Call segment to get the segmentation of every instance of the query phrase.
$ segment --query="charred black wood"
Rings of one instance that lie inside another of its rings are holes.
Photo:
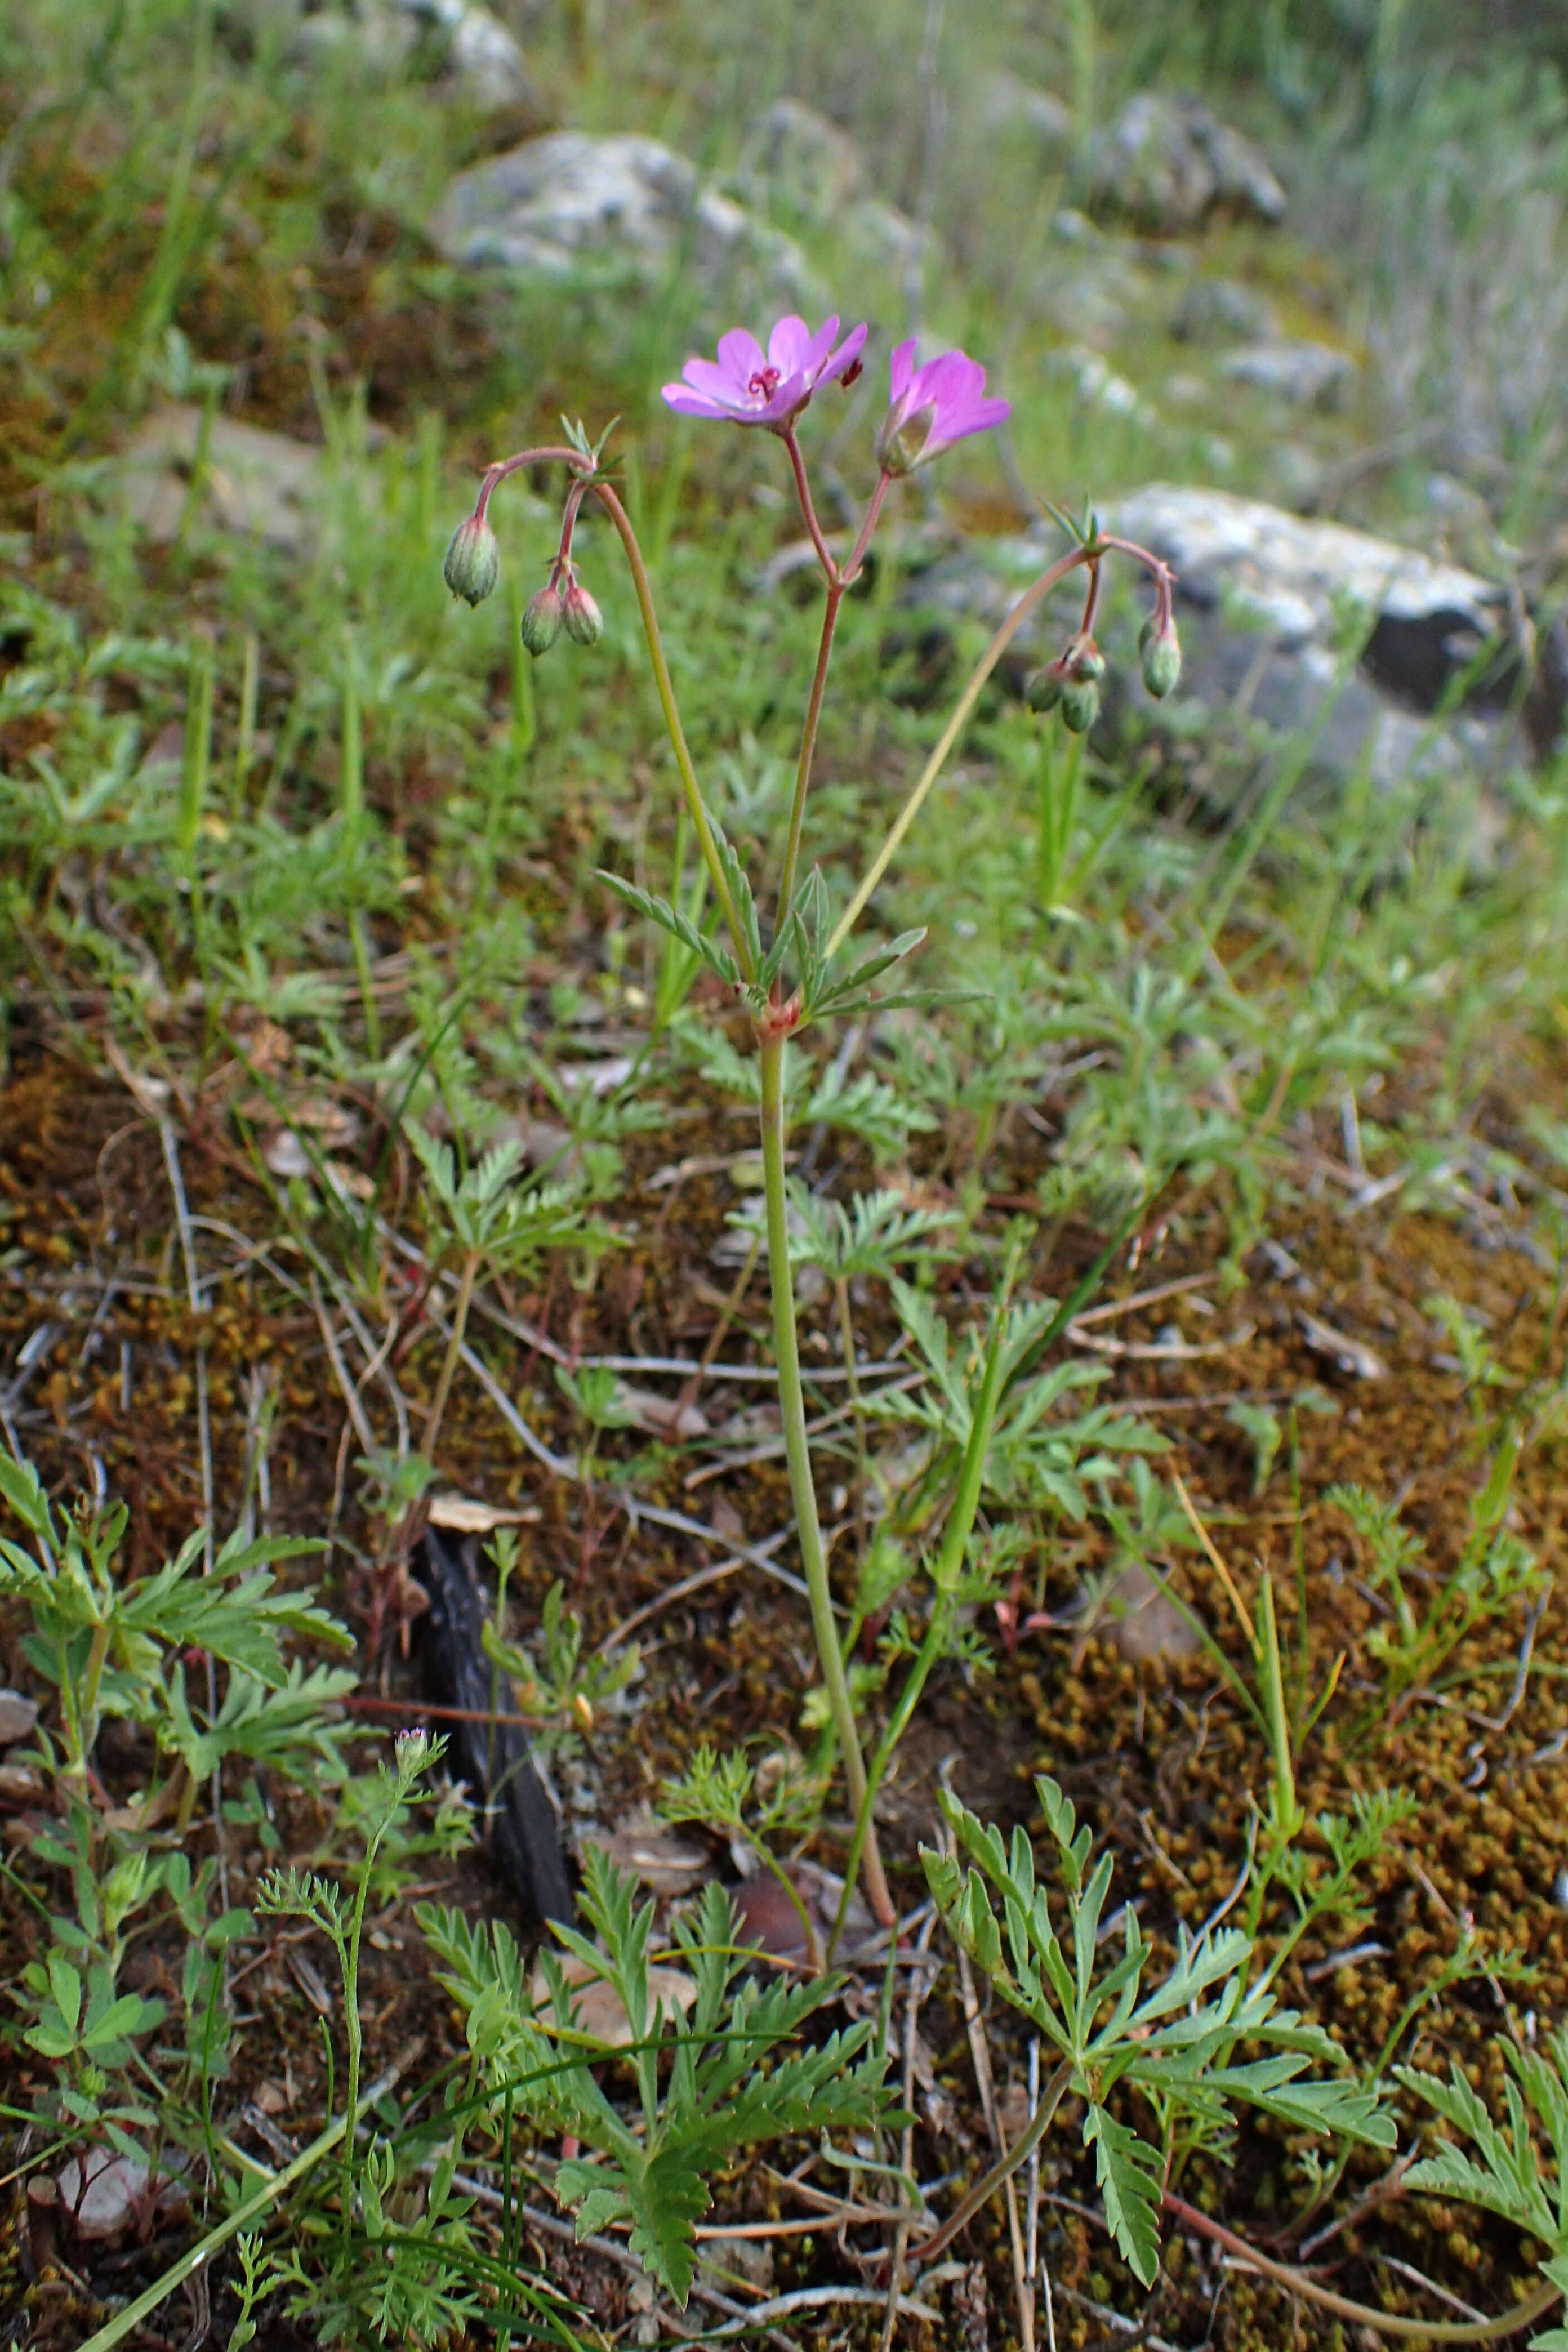
[[[552,1920],[573,1921],[574,1904],[555,1811],[531,1756],[524,1729],[515,1722],[487,1720],[518,1713],[518,1697],[508,1678],[495,1670],[482,1649],[481,1633],[489,1610],[469,1561],[434,1529],[426,1529],[416,1558],[416,1570],[430,1601],[429,1613],[422,1622],[422,1644],[429,1696],[435,1704],[470,1711],[475,1719],[455,1723],[452,1753],[458,1770],[481,1803],[490,1856],[512,1890],[530,1927]]]

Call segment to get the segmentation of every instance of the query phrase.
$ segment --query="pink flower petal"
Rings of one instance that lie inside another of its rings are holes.
[[[894,349],[889,362],[890,397],[892,404],[897,406],[909,388],[913,372],[913,362],[918,340],[912,338]]]
[[[707,395],[680,384],[668,384],[663,388],[662,396],[671,409],[685,415],[719,421],[729,421],[734,413],[731,408],[721,405]]]
[[[858,358],[867,339],[868,329],[864,322],[852,330],[835,352],[822,362],[817,372],[816,382],[821,383],[838,380]]]
[[[693,358],[686,362],[682,373],[687,383],[708,397],[732,408],[745,404],[746,397],[744,378],[739,383],[731,371],[710,361]]]
[[[805,320],[797,315],[789,314],[778,320],[772,330],[768,341],[768,362],[784,373],[810,373],[806,359],[814,341]]]
[[[755,338],[746,329],[731,330],[720,339],[717,348],[719,363],[730,375],[738,388],[743,390],[752,375],[763,370],[767,364],[766,357]]]

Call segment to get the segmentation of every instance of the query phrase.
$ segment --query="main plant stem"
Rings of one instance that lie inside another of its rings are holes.
[[[859,1819],[866,1801],[867,1777],[836,1624],[813,1476],[799,1360],[788,1235],[784,1151],[785,1038],[765,1035],[760,1040],[761,1131],[775,1357],[787,1465],[803,1569],[808,1588],[815,1636],[834,1726],[843,1756],[852,1818]],[[868,1821],[860,1867],[868,1898],[879,1926],[891,1927],[897,1918],[882,1866],[874,1825]]]

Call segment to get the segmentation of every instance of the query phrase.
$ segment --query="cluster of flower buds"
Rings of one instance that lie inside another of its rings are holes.
[[[569,639],[589,647],[599,641],[603,628],[602,614],[596,601],[577,578],[571,560],[557,558],[546,585],[529,601],[521,624],[522,646],[536,659],[549,651],[564,630]]]
[[[1032,673],[1025,682],[1024,698],[1032,709],[1044,714],[1059,708],[1064,724],[1073,734],[1086,734],[1099,717],[1101,679],[1106,667],[1103,656],[1086,625],[1057,659]],[[1142,682],[1152,697],[1163,700],[1173,691],[1181,675],[1181,650],[1171,604],[1168,576],[1160,575],[1160,596],[1154,612],[1144,622],[1139,639]]]
[[[590,647],[600,641],[604,620],[596,601],[578,579],[570,553],[571,537],[582,492],[581,485],[569,499],[560,551],[553,562],[546,585],[529,601],[521,625],[521,645],[536,658],[550,651],[563,632],[576,644]],[[488,481],[478,508],[456,530],[444,562],[444,576],[450,592],[475,606],[495,591],[500,572],[499,547],[485,510],[492,481]]]
[[[1085,734],[1093,727],[1100,710],[1100,683],[1107,665],[1091,635],[1079,633],[1058,659],[1033,673],[1026,682],[1025,698],[1030,708],[1042,714],[1060,707],[1064,724],[1072,733]]]

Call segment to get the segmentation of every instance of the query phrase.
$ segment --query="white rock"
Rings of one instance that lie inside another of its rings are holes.
[[[1160,555],[1174,568],[1184,667],[1179,691],[1168,704],[1150,704],[1131,686],[1139,709],[1157,725],[1190,726],[1195,709],[1222,714],[1268,738],[1311,733],[1306,765],[1317,778],[1341,782],[1363,770],[1382,788],[1413,776],[1442,778],[1485,761],[1497,752],[1507,693],[1501,687],[1438,724],[1433,717],[1447,688],[1486,644],[1510,639],[1506,595],[1479,574],[1343,525],[1312,520],[1222,490],[1154,484],[1099,509],[1102,527]],[[907,601],[995,622],[1062,550],[1059,531],[1044,528],[1014,538],[972,542],[960,553],[941,558],[911,582]],[[1360,608],[1368,625],[1361,661],[1347,667],[1342,652],[1346,610]],[[1044,619],[1021,635],[1016,660],[1024,667],[1057,648]],[[1131,642],[1121,647],[1109,646],[1117,690],[1136,674]]]
[[[570,130],[536,138],[459,174],[450,183],[430,224],[431,236],[447,258],[465,264],[497,264],[530,276],[561,277],[587,266],[618,263],[647,278],[668,267],[689,237],[695,264],[706,276],[722,276],[742,266],[792,299],[805,300],[812,290],[804,258],[791,240],[761,225],[744,208],[712,187],[704,187],[692,163],[657,140],[636,134],[593,135]]]
[[[1212,605],[1226,602],[1247,611],[1289,641],[1333,640],[1346,602],[1391,623],[1407,623],[1465,634],[1468,652],[1502,625],[1506,603],[1501,590],[1472,572],[1345,525],[1305,519],[1259,501],[1207,488],[1153,484],[1133,493],[1102,512],[1107,526],[1145,545],[1174,566],[1184,596]]]
[[[497,109],[524,102],[532,93],[521,47],[513,34],[480,0],[360,0],[347,10],[324,9],[297,21],[289,46],[295,61],[308,65],[334,55],[349,56],[374,73],[394,73],[407,65],[424,37],[433,38],[442,63],[444,79],[478,105]]]
[[[451,34],[447,68],[466,96],[479,104],[497,109],[523,103],[532,93],[523,53],[513,33],[485,7],[470,5],[463,8]]]

